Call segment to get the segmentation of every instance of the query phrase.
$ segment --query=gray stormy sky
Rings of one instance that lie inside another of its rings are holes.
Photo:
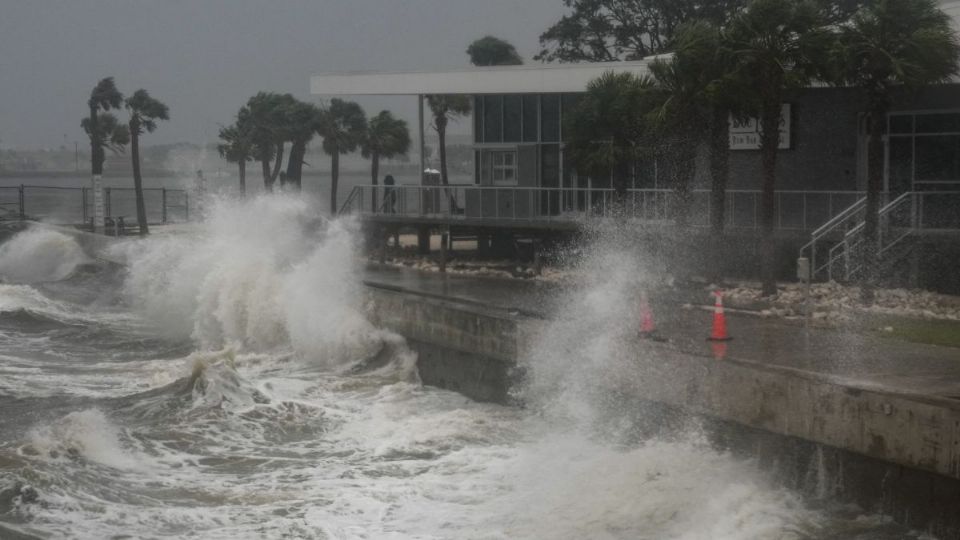
[[[142,87],[169,105],[172,117],[144,142],[148,145],[181,141],[214,142],[219,124],[226,124],[249,96],[260,90],[289,92],[303,99],[320,101],[309,95],[309,75],[327,71],[444,69],[469,65],[465,50],[470,41],[491,33],[512,42],[528,63],[538,49],[538,35],[566,12],[561,0],[0,0],[0,147],[54,147],[85,138],[79,126],[89,91],[100,78],[113,75],[124,94]],[[360,101],[370,115],[386,107],[413,121],[416,107],[412,98],[367,98]]]

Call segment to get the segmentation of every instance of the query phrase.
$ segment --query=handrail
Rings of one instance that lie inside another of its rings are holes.
[[[358,193],[362,194],[363,188],[365,186],[356,186],[352,189],[350,194],[342,205],[338,213],[338,215],[344,214],[348,206],[351,207],[355,198],[358,196]]]

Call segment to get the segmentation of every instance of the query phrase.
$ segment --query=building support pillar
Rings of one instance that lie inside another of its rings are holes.
[[[431,232],[429,226],[421,226],[417,229],[418,241],[418,254],[424,256],[429,255],[430,249]]]
[[[443,229],[440,240],[440,254],[439,271],[444,274],[446,271],[448,256],[448,244],[450,236],[449,231],[449,227]]]

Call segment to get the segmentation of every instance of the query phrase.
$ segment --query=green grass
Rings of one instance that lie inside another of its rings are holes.
[[[960,321],[928,320],[922,320],[899,317],[879,317],[871,322],[871,327],[882,335],[917,343],[921,343],[960,348]],[[883,330],[892,327],[892,331]]]

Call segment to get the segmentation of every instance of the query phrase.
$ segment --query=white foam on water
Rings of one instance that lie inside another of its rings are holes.
[[[308,202],[291,196],[261,196],[241,202],[221,200],[210,206],[207,223],[199,234],[136,242],[126,247],[131,269],[125,286],[131,301],[170,335],[193,338],[202,349],[217,349],[228,346],[261,351],[291,345],[298,353],[329,364],[359,359],[376,351],[382,335],[362,316],[355,223],[347,219],[320,223]]]
[[[12,238],[0,245],[0,280],[12,283],[32,283],[61,280],[69,275],[80,265],[90,261],[75,239],[68,235],[56,231],[40,228],[32,228],[16,234]]]
[[[754,464],[712,449],[695,435],[625,444],[612,387],[637,374],[629,339],[637,328],[632,296],[645,279],[644,260],[601,244],[582,258],[592,280],[579,288],[539,338],[539,347],[523,361],[530,378],[523,392],[527,410],[477,403],[458,394],[421,386],[409,373],[412,357],[399,338],[375,328],[363,318],[355,223],[338,220],[317,228],[310,205],[293,197],[278,196],[215,203],[197,234],[132,241],[122,246],[131,264],[124,290],[135,310],[173,339],[194,341],[197,351],[183,359],[124,363],[130,378],[166,387],[113,406],[108,414],[92,409],[71,413],[33,429],[16,456],[29,464],[42,504],[19,505],[16,516],[51,535],[84,538],[156,536],[245,539],[272,537],[351,539],[594,539],[751,540],[815,538],[829,525],[829,517],[804,507],[797,495],[772,485]],[[385,346],[394,359],[389,366],[352,375],[342,368],[372,357]],[[874,522],[848,525],[870,531]]]

